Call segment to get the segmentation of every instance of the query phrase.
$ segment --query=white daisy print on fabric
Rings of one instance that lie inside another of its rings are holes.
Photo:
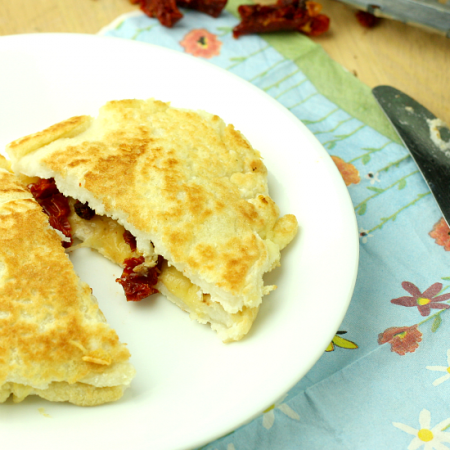
[[[432,428],[431,428],[431,415],[429,411],[423,408],[419,416],[420,429],[418,430],[407,425],[400,423],[393,422],[394,426],[407,433],[415,436],[408,446],[408,450],[416,450],[423,446],[424,446],[424,450],[449,450],[450,448],[443,443],[450,443],[450,433],[443,431],[441,431],[450,425],[450,417],[444,420]]]
[[[372,172],[370,172],[365,175],[365,176],[369,181],[370,179],[370,184],[375,184],[376,182],[380,182],[379,175],[379,174],[377,171],[375,174]]]
[[[280,400],[276,402],[264,411],[263,416],[263,425],[266,429],[270,429],[274,424],[275,418],[274,410],[277,409],[284,413],[284,414],[292,419],[296,420],[300,420],[300,417],[291,407],[284,403],[281,402],[287,397],[286,393]]]
[[[373,236],[372,234],[369,234],[369,231],[362,228],[360,228],[359,232],[359,236],[361,239],[361,241],[363,244],[367,243],[368,239],[369,238]]]
[[[443,372],[446,374],[441,377],[435,380],[433,383],[434,386],[437,386],[449,379],[450,379],[450,349],[448,349],[447,352],[447,366],[427,366],[426,369],[434,371]]]
[[[231,443],[227,445],[227,450],[236,450],[236,449],[233,443]],[[196,450],[201,450],[203,447],[199,449]],[[216,447],[215,450],[218,450]]]

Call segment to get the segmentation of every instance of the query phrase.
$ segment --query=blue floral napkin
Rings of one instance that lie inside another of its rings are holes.
[[[239,21],[231,12],[225,10],[217,20],[195,11],[185,12],[184,18],[172,29],[162,27],[158,22],[138,12],[122,17],[100,32],[107,35],[148,42],[184,52],[209,61],[249,81],[275,98],[302,121],[329,152],[348,186],[360,229],[360,266],[355,290],[347,315],[326,351],[309,373],[282,399],[245,426],[203,447],[208,450],[373,449],[450,449],[450,329],[448,312],[450,296],[450,241],[449,230],[416,166],[394,134],[371,108],[370,91],[323,56],[315,58],[322,51],[306,38],[301,39],[294,33],[273,37],[252,35],[234,39],[230,31]],[[346,106],[338,92],[347,93],[354,101]],[[299,44],[287,50],[291,39]],[[318,80],[328,70],[327,80]],[[326,85],[329,90],[317,88]]]

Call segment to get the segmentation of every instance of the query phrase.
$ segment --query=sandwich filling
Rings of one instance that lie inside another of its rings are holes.
[[[109,260],[123,268],[122,276],[115,280],[121,284],[127,301],[139,301],[152,295],[161,292],[179,307],[190,314],[191,318],[203,323],[210,323],[225,343],[230,341],[230,328],[237,327],[240,331],[233,337],[240,338],[249,330],[257,314],[259,308],[246,308],[234,314],[226,313],[220,304],[212,301],[210,295],[205,293],[174,267],[169,265],[163,257],[154,253],[146,257],[138,250],[135,237],[115,220],[109,217],[97,214],[86,204],[60,193],[53,179],[22,178],[35,181],[27,185],[30,191],[49,217],[49,223],[62,235],[62,244],[69,252],[82,247],[87,247],[97,251]]]

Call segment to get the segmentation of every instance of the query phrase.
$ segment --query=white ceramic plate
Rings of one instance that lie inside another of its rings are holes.
[[[75,115],[94,114],[104,102],[114,99],[155,97],[181,107],[206,110],[217,114],[243,132],[263,156],[268,169],[271,193],[283,213],[295,213],[299,221],[300,233],[282,255],[282,265],[266,278],[280,287],[266,298],[253,329],[242,342],[224,345],[209,328],[190,321],[187,315],[160,296],[155,296],[140,303],[126,302],[115,279],[121,271],[90,250],[81,249],[71,256],[78,274],[91,285],[110,324],[117,330],[121,340],[128,343],[138,375],[120,402],[85,409],[68,404],[55,404],[32,397],[17,405],[8,402],[0,407],[0,435],[4,448],[62,449],[165,450],[195,448],[226,434],[258,415],[291,388],[315,363],[331,340],[348,307],[356,278],[358,255],[357,225],[347,190],[329,155],[302,123],[282,106],[262,91],[232,74],[188,55],[143,43],[90,35],[42,34],[0,37],[0,151],[10,141]]]

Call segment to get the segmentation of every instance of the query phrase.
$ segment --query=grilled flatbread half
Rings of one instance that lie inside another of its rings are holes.
[[[147,267],[157,264],[158,254],[165,258],[157,289],[201,323],[210,323],[224,342],[239,340],[248,332],[256,316],[263,297],[277,286],[264,285],[263,275],[280,264],[280,250],[288,244],[297,232],[297,219],[291,214],[280,217],[278,207],[268,194],[267,172],[260,155],[240,132],[217,116],[208,113],[175,108],[166,103],[151,99],[111,101],[102,107],[97,118],[78,116],[52,126],[45,130],[14,141],[7,148],[15,172],[47,179],[53,178],[60,191],[66,196],[88,204],[96,213],[102,225],[96,228],[90,224],[74,225],[74,234],[120,264],[123,256],[111,255],[100,235],[107,233],[105,223],[111,220],[128,230],[136,239],[138,253],[144,256]]]
[[[19,402],[29,395],[36,395],[51,401],[67,401],[77,405],[97,405],[119,399],[136,372],[129,362],[130,355],[125,345],[120,343],[115,332],[107,323],[89,287],[77,277],[70,261],[61,244],[61,237],[49,224],[48,218],[29,192],[8,169],[8,162],[0,155],[0,399],[2,403],[12,395],[15,402]]]

